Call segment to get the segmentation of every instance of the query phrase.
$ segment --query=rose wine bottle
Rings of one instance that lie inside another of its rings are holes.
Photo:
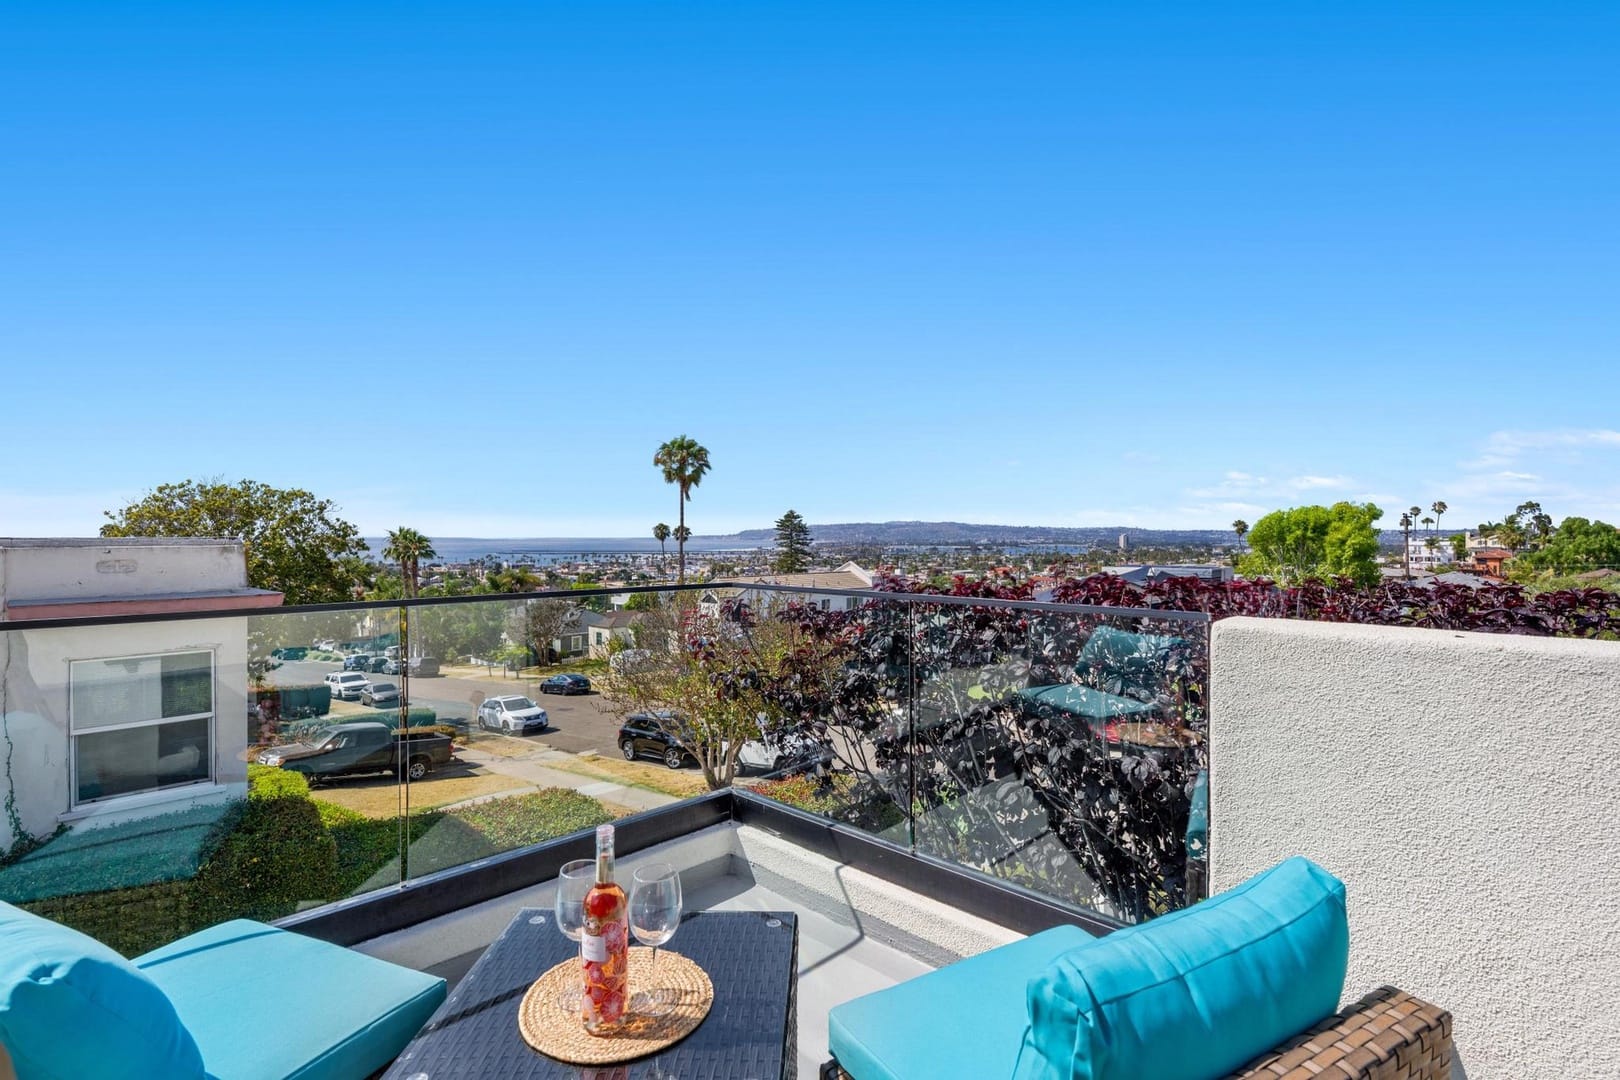
[[[585,919],[581,939],[581,962],[583,977],[581,1016],[586,1031],[594,1035],[611,1033],[626,1013],[628,974],[628,906],[625,892],[614,881],[614,826],[601,824],[597,830],[596,883],[586,896],[584,906]]]

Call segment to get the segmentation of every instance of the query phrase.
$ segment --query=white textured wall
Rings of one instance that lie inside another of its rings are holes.
[[[1216,623],[1212,637],[1211,885],[1222,890],[1292,854],[1306,854],[1347,883],[1352,939],[1347,1000],[1388,982],[1454,1012],[1457,1045],[1469,1080],[1620,1076],[1620,643],[1237,618]]]
[[[247,620],[239,617],[50,629],[11,628],[0,632],[0,801],[14,791],[16,809],[26,831],[37,836],[50,835],[70,810],[69,719],[71,661],[198,649],[215,652],[214,770],[216,783],[237,794],[246,784],[247,708]],[[160,796],[133,796],[122,804],[144,803],[131,813],[120,813],[118,800],[110,800],[93,815],[95,824],[183,809],[193,800],[218,798],[223,793],[195,787],[175,790]],[[7,815],[0,812],[0,854],[16,840]],[[144,805],[160,798],[161,805]]]
[[[243,543],[235,540],[98,538],[76,539],[0,540],[0,598],[7,601],[121,598],[240,589],[247,586]]]

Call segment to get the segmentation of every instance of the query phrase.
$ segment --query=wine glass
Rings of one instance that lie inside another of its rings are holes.
[[[596,867],[594,860],[581,859],[568,862],[559,869],[555,894],[554,909],[557,927],[570,939],[577,943],[581,940],[585,918],[584,909],[585,898],[595,883]],[[577,983],[558,993],[557,1002],[560,1008],[569,1013],[579,1013],[581,1004],[581,987]]]
[[[650,988],[633,994],[631,1011],[654,1016],[666,1015],[674,1008],[676,995],[671,988],[658,987],[656,980],[658,949],[673,937],[679,925],[682,909],[682,892],[679,874],[671,864],[660,862],[635,869],[630,899],[630,929],[640,943],[654,950],[647,980]]]

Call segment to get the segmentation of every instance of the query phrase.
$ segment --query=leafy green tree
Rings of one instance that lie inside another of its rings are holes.
[[[1382,510],[1373,504],[1341,502],[1329,507],[1314,505],[1276,511],[1259,519],[1247,534],[1251,552],[1239,565],[1245,575],[1270,577],[1287,585],[1311,578],[1327,579],[1343,576],[1367,586],[1379,580],[1377,563],[1378,539],[1374,524],[1382,515]]]
[[[1455,562],[1461,563],[1467,556],[1467,537],[1465,533],[1459,532],[1449,537]]]
[[[438,556],[429,538],[417,530],[403,526],[388,533],[388,542],[382,551],[383,557],[398,564],[405,584],[405,594],[408,599],[420,594],[420,563]]]
[[[626,611],[648,611],[655,610],[661,605],[658,594],[647,592],[639,592],[632,595],[624,605]]]
[[[685,523],[685,505],[692,489],[698,486],[711,467],[708,450],[684,434],[663,443],[654,455],[653,464],[662,470],[664,481],[677,487],[679,496],[679,524],[674,533],[678,546],[678,583],[685,584],[685,544],[691,534]]]
[[[791,509],[775,522],[775,532],[776,552],[773,567],[778,573],[800,573],[808,568],[812,551],[812,538],[810,529],[801,515]]]
[[[356,561],[368,552],[356,527],[336,516],[334,504],[302,489],[281,489],[245,479],[237,483],[190,480],[161,486],[129,506],[104,514],[110,520],[99,530],[104,537],[199,537],[236,539],[245,542],[248,585],[281,592],[288,604],[335,603],[354,599],[354,589],[364,585],[355,575]]]
[[[491,572],[486,579],[491,590],[498,593],[515,593],[536,591],[543,585],[543,579],[531,569],[523,566],[513,566]]]
[[[1552,534],[1550,539],[1539,549],[1520,558],[1517,562],[1532,570],[1563,575],[1577,574],[1595,569],[1608,568],[1620,569],[1620,528],[1598,520],[1591,520],[1581,517],[1568,517]]]

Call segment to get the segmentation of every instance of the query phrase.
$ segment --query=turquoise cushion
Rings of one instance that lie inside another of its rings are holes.
[[[1121,1080],[1151,1076],[1157,1080],[1216,1080],[1336,1010],[1346,974],[1349,940],[1343,884],[1307,859],[1295,857],[1208,901],[1081,946],[1057,958],[1027,983],[1028,1023],[1015,1080]]]
[[[828,1015],[829,1047],[841,1066],[856,1080],[929,1080],[952,1076],[1004,1080],[1015,1062],[1026,1022],[1023,994],[1028,978],[1054,957],[1091,938],[1074,926],[1062,926],[960,961],[923,976],[836,1006]]]
[[[1091,721],[1098,720],[1103,721],[1132,717],[1151,716],[1159,711],[1157,706],[1134,698],[1126,697],[1075,684],[1055,684],[1028,688],[1019,692],[1019,696],[1026,705],[1044,707]]]
[[[1107,624],[1096,627],[1088,639],[1075,666],[1076,675],[1090,684],[1118,694],[1147,697],[1157,696],[1166,681],[1169,655],[1174,649],[1186,645],[1185,639],[1175,636],[1142,634],[1121,630]]]
[[[415,1035],[446,996],[444,980],[318,940],[244,919],[210,928],[135,959],[135,964],[166,992],[199,1046],[210,1077],[225,1080],[349,1080],[366,1076],[388,1064]]]
[[[196,1044],[162,990],[125,958],[90,937],[0,902],[0,1041],[9,1053],[19,1080],[147,1080],[152,1077],[203,1078],[203,1059]]]

